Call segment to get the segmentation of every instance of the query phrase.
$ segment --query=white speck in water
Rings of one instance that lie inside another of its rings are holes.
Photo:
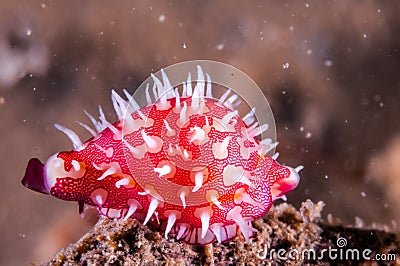
[[[328,179],[329,178],[328,175],[325,175],[325,179]]]
[[[300,132],[303,132],[304,131],[304,127],[302,125],[299,129]]]
[[[182,46],[185,50],[187,47],[186,42],[185,44],[184,42]]]
[[[290,25],[289,28],[290,31],[294,31],[294,26],[292,25]]]
[[[221,43],[217,45],[216,48],[216,49],[220,51],[224,49],[224,43]]]
[[[36,87],[33,87],[33,91],[36,91],[37,90]]]
[[[5,103],[5,98],[1,96],[0,99],[0,105],[6,104]]]
[[[365,223],[360,217],[356,216],[355,219],[355,227],[358,228],[363,228],[365,227]]]
[[[27,236],[25,234],[21,233],[18,235],[22,238],[25,238]]]
[[[308,8],[309,8],[310,4],[309,3],[305,3],[305,7]]]
[[[362,192],[360,193],[361,197],[365,198],[366,197],[366,193],[364,192]]]
[[[26,31],[26,35],[29,36],[31,36],[32,32],[31,29],[28,28]]]
[[[158,19],[159,22],[164,22],[166,18],[167,17],[163,14],[161,14]]]
[[[41,6],[41,8],[46,8],[46,4],[44,3],[42,3]]]
[[[327,67],[331,67],[333,63],[332,60],[325,60],[324,65]]]
[[[288,69],[290,65],[288,64],[290,63],[286,62],[282,65],[283,69]]]
[[[311,55],[312,53],[312,49],[308,49],[306,53],[308,54],[306,55]]]
[[[367,38],[368,37],[366,33],[364,33],[363,36],[363,38]]]
[[[285,95],[286,93],[285,89],[284,91],[283,89],[282,94]]]
[[[378,9],[377,12],[380,13],[381,13],[381,9]]]
[[[308,139],[312,137],[312,133],[311,132],[307,132],[305,136],[306,139]]]
[[[98,34],[100,35],[104,35],[104,32],[102,31]]]

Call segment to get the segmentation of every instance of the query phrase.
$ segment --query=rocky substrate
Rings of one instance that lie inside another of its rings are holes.
[[[153,231],[142,225],[133,218],[126,221],[101,218],[93,228],[78,241],[59,251],[51,260],[43,265],[211,265],[296,265],[301,264],[324,265],[330,264],[343,265],[356,265],[360,264],[375,265],[400,265],[400,237],[394,233],[388,232],[383,226],[365,227],[355,226],[345,227],[330,217],[326,221],[321,218],[321,212],[324,206],[323,202],[314,203],[309,200],[302,203],[300,210],[296,210],[293,206],[285,203],[273,207],[264,219],[254,221],[253,225],[258,231],[253,239],[247,244],[241,234],[232,240],[221,244],[215,243],[205,246],[195,246],[186,244],[173,238],[165,239],[162,233]],[[386,256],[385,260],[373,260],[378,255],[380,259]]]

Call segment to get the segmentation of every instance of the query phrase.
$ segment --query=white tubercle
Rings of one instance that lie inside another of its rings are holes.
[[[211,230],[215,236],[215,238],[217,238],[218,243],[221,243],[222,242],[221,235],[221,226],[223,225],[214,224],[213,223],[210,227]]]
[[[189,191],[186,187],[181,187],[183,188],[179,189],[178,193],[180,200],[181,198],[182,205],[185,210],[186,206],[186,196],[188,195]]]
[[[200,100],[198,92],[198,86],[196,85],[193,91],[193,94],[191,100],[192,100],[191,104],[191,108],[192,112],[194,112],[199,109]]]
[[[140,155],[140,153],[139,149],[138,149],[134,147],[130,144],[124,139],[122,139],[122,141],[127,148],[134,154],[138,156]]]
[[[205,211],[200,212],[200,218],[202,225],[201,237],[204,238],[207,232],[209,226],[210,218],[210,214],[209,212],[204,210]]]
[[[305,168],[303,167],[305,166],[299,165],[301,166],[297,166],[294,170],[298,173]]]
[[[202,97],[204,96],[205,82],[204,75],[202,70],[200,66],[198,64],[197,69],[197,82],[196,86],[197,90],[199,96]]]
[[[101,206],[102,205],[104,201],[101,195],[99,194],[100,195],[96,195],[95,198],[95,202],[99,205]]]
[[[154,171],[159,174],[159,177],[161,177],[170,173],[171,173],[171,167],[169,165],[165,165],[160,168],[154,168]]]
[[[147,135],[145,131],[143,129],[141,132],[142,137],[146,144],[149,151],[154,153],[159,151],[162,147],[162,143],[160,143],[160,138],[156,136],[151,136]]]
[[[227,216],[227,220],[232,220],[236,222],[241,230],[242,233],[247,243],[248,243],[249,239],[252,234],[252,232],[257,232],[257,230],[252,227],[251,223],[244,220],[242,214],[241,215],[242,208],[238,206],[235,206],[232,210],[228,212]]]
[[[206,95],[207,98],[213,98],[212,93],[212,85],[210,76],[206,73],[207,84]]]
[[[238,115],[238,111],[236,110],[234,111],[233,111],[224,116],[221,121],[222,121],[223,125],[228,125],[230,121],[234,116]]]
[[[163,122],[164,120],[164,124],[167,130],[167,136],[171,136],[175,135],[175,130],[172,129],[167,121],[167,120],[164,119]]]
[[[123,89],[124,94],[126,97],[128,101],[127,103],[127,107],[129,104],[129,100],[130,102],[133,98],[131,94],[125,89]]]
[[[203,183],[204,176],[202,171],[198,171],[200,172],[195,173],[194,179],[195,185],[192,191],[193,192],[197,192],[201,187]]]
[[[238,205],[242,203],[243,202],[245,202],[249,204],[254,206],[255,207],[264,208],[266,207],[262,204],[256,201],[248,194],[244,188],[240,188],[235,192],[234,197],[234,203]]]
[[[262,150],[262,152],[266,153],[265,154],[269,152],[278,146],[279,142],[277,142],[269,144],[264,144],[261,142],[260,144],[263,146],[265,146],[266,149],[264,151],[264,147]]]
[[[121,140],[122,136],[122,132],[109,122],[106,120],[104,116],[100,116],[100,119],[103,124],[104,125],[112,131],[114,135],[114,138],[118,140]]]
[[[121,120],[123,119],[127,109],[126,109],[128,104],[125,100],[121,98],[119,94],[114,91],[116,90],[112,90],[111,93],[111,97],[114,109],[120,121]]]
[[[159,79],[153,74],[151,74],[151,78],[152,77],[154,82],[156,85],[161,107],[163,108],[167,107],[167,98],[166,91],[163,85]]]
[[[116,173],[118,171],[113,167],[111,167],[103,173],[97,180],[102,180],[108,176]]]
[[[143,225],[147,224],[147,223],[150,219],[152,215],[153,215],[155,211],[158,206],[159,202],[156,198],[152,198],[150,202],[149,209],[148,207],[148,212],[145,219],[143,223]]]
[[[261,134],[268,129],[268,124],[265,124],[261,125],[261,126],[254,129],[250,132],[249,133],[249,138],[252,137],[253,137],[257,136]]]
[[[182,82],[182,89],[183,87],[182,93],[182,97],[187,97],[187,91],[186,82]]]
[[[126,178],[123,178],[116,182],[115,185],[118,188],[122,187],[120,186],[125,186],[130,184],[131,182],[130,178],[128,177],[124,177]]]
[[[243,118],[243,120],[247,126],[251,125],[254,121],[255,119],[254,115],[255,113],[256,107],[253,107],[250,111],[250,112],[246,114]]]
[[[86,124],[79,121],[76,121],[77,123],[83,127],[94,137],[98,136],[97,135],[97,133],[91,128]]]
[[[222,142],[217,142],[213,144],[213,148],[214,156],[216,159],[223,159],[227,158],[228,154],[228,148],[231,137],[227,136]]]
[[[72,160],[71,163],[75,171],[79,171],[81,168],[81,167],[78,161],[74,160]]]
[[[188,76],[188,78],[186,84],[186,88],[187,96],[192,96],[193,91],[192,90],[192,83],[191,78],[191,74],[189,71]]]
[[[152,89],[153,94],[155,99],[158,99],[157,87],[155,83],[154,82]]]
[[[68,136],[68,137],[71,141],[73,145],[74,149],[76,149],[82,146],[82,143],[79,137],[75,132],[70,129],[64,127],[58,124],[53,125],[59,130]]]
[[[168,216],[166,229],[165,230],[165,238],[168,238],[168,234],[171,230],[173,226],[176,221],[177,216],[176,215],[174,212],[171,212]]]
[[[218,199],[219,195],[217,190],[215,190],[209,189],[211,190],[207,190],[206,195],[206,199],[210,202],[211,202],[216,205],[219,209],[223,210],[225,209],[222,205],[222,204]]]
[[[63,159],[62,159],[56,156],[59,154],[55,154],[49,158],[46,162],[44,166],[44,171],[43,178],[44,184],[47,190],[50,191],[51,189],[55,184],[59,178],[66,178],[66,177],[79,179],[83,177],[85,173],[84,169],[79,168],[79,170],[74,170],[78,167],[71,167],[69,171],[66,171],[64,167],[65,163]]]
[[[106,200],[108,193],[106,190],[102,189],[96,189],[91,193],[90,198],[92,199],[93,203],[97,205],[98,206],[102,206]]]
[[[176,98],[175,105],[175,109],[178,110],[180,109],[181,105],[180,100],[180,96],[178,91],[176,88],[175,97]]]
[[[84,112],[88,117],[94,126],[97,132],[98,133],[102,131],[103,129],[103,128],[100,122],[99,122],[89,113],[85,110],[84,111]]]
[[[227,99],[227,104],[228,102],[230,106],[233,106],[234,101],[238,98],[238,95],[236,94],[234,94]]]
[[[279,156],[279,152],[276,153],[271,157],[272,159],[277,160],[277,159]]]
[[[244,168],[241,166],[229,165],[223,169],[223,182],[226,187],[234,185],[236,182],[240,182],[247,185],[251,186],[252,184],[248,178],[246,176],[246,172]]]
[[[130,200],[129,204],[129,208],[124,218],[124,221],[127,221],[129,217],[130,217],[135,213],[139,206],[138,202],[135,200]]]
[[[106,157],[111,158],[113,155],[114,150],[113,147],[108,147],[106,150],[105,148],[101,146],[96,143],[94,145],[100,150],[104,153],[105,153]]]
[[[222,204],[217,198],[215,195],[211,195],[210,198],[211,202],[213,202],[219,209],[223,210],[225,209],[222,205]]]
[[[190,142],[198,141],[200,142],[206,138],[206,132],[201,128],[196,126],[194,127],[193,128],[194,134],[191,139]]]
[[[103,120],[104,121],[106,121],[106,119],[103,111],[101,106],[99,104],[98,108],[99,112],[99,117],[102,127],[103,131],[107,126],[108,125],[104,124]]]
[[[137,103],[133,98],[131,94],[126,90],[124,89],[123,91],[127,98],[129,102],[129,103],[127,106],[127,110],[128,114],[134,113],[132,112],[137,112],[141,119],[146,121],[147,117],[140,111],[140,107]],[[128,116],[130,115],[126,115]]]
[[[215,236],[219,244],[220,242],[221,244],[221,229],[222,225],[216,224],[212,224],[210,227],[210,229],[213,233]]]
[[[175,97],[175,93],[165,72],[164,69],[161,69],[161,72],[163,80],[164,91],[167,91],[167,98],[171,98]]]
[[[220,97],[219,102],[221,104],[223,104],[230,93],[232,91],[229,89]]]
[[[147,103],[148,106],[152,104],[152,102],[149,92],[149,84],[147,84],[145,90],[146,99]]]
[[[186,116],[187,106],[186,102],[183,102],[183,107],[180,112],[180,121],[182,124],[186,122],[187,118]]]
[[[257,121],[255,122],[247,128],[247,132],[250,132],[254,130],[259,124]]]
[[[235,101],[237,102],[232,104],[233,109],[237,109],[237,107],[243,102],[241,100],[237,100],[239,101]]]
[[[172,147],[172,143],[169,143],[168,151],[169,155],[170,155],[174,154],[174,148]]]
[[[186,159],[190,159],[188,158],[190,157],[188,152],[187,149],[184,149],[183,151],[183,155]]]

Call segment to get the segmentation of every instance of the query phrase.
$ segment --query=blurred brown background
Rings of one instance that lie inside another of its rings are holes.
[[[110,120],[116,119],[110,99],[110,88],[126,88],[132,91],[153,72],[171,64],[191,59],[207,59],[225,62],[239,68],[253,78],[263,90],[275,114],[279,144],[280,161],[292,165],[304,164],[305,168],[299,188],[288,195],[289,202],[298,207],[300,202],[308,198],[326,203],[325,214],[331,213],[348,224],[354,223],[355,216],[361,217],[366,224],[379,223],[387,225],[388,229],[398,231],[400,195],[400,127],[399,123],[400,99],[400,22],[398,1],[120,1],[16,1],[2,0],[0,4],[0,162],[1,169],[0,204],[0,265],[24,265],[43,262],[68,243],[76,240],[92,226],[97,214],[89,212],[85,219],[79,219],[76,204],[62,201],[25,189],[20,183],[29,157],[37,157],[44,161],[53,153],[72,148],[69,140],[52,126],[57,122],[74,129],[84,139],[90,135],[76,124],[75,120],[87,121],[83,109],[95,114],[99,103],[105,109]]]

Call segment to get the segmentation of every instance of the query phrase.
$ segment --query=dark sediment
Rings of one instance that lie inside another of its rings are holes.
[[[192,246],[171,238],[165,239],[162,233],[152,231],[132,218],[127,221],[101,218],[92,230],[85,235],[77,242],[72,244],[58,252],[51,260],[43,265],[190,265],[288,265],[301,264],[324,265],[332,264],[339,265],[356,265],[360,264],[375,265],[400,265],[400,237],[393,233],[388,232],[382,227],[376,226],[372,228],[346,227],[329,219],[325,222],[321,217],[321,213],[324,203],[320,202],[316,203],[306,200],[302,205],[299,211],[289,204],[284,203],[272,208],[265,218],[252,223],[258,231],[253,239],[247,244],[241,234],[232,240],[221,244],[215,243],[205,246]],[[394,260],[376,261],[364,259],[362,254],[365,249],[372,250],[365,255],[372,258],[377,254],[394,255]],[[357,249],[359,253],[359,260],[351,259],[352,254],[345,255],[348,249]],[[286,259],[278,257],[278,250],[285,250],[285,254],[281,253],[281,257],[293,257]],[[336,253],[337,257],[334,261],[327,251],[332,248],[332,257]],[[308,250],[315,251],[316,258]],[[347,241],[346,246],[339,240]],[[341,249],[343,254],[340,260]]]

